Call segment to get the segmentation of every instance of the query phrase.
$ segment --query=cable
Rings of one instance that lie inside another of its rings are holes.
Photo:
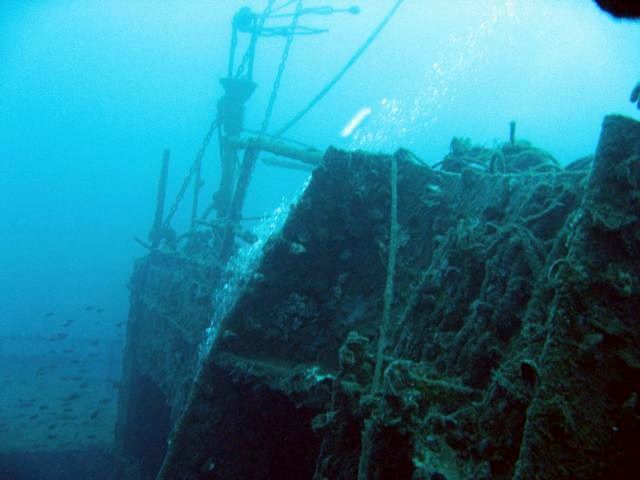
[[[279,130],[274,135],[279,136],[288,131],[294,125],[316,105],[331,89],[344,75],[366,50],[379,34],[396,12],[404,0],[397,0],[394,5],[381,22],[374,30],[367,39],[353,55],[345,65],[323,89],[295,116]]]
[[[295,28],[289,27],[266,27],[261,30],[260,35],[262,37],[267,37],[282,36],[287,37],[291,35],[312,35],[324,33],[328,32],[328,29],[318,28],[297,25]]]
[[[321,15],[325,16],[330,15],[337,13],[347,13],[351,14],[356,15],[360,13],[360,8],[357,6],[353,6],[346,8],[336,8],[328,6],[321,7],[315,7],[303,9],[300,13],[299,16],[310,14]],[[276,14],[270,15],[270,18],[280,18],[289,17],[295,15],[292,13],[284,13],[280,14]]]

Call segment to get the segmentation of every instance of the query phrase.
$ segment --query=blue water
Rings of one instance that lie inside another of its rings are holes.
[[[28,2],[4,0],[0,10],[0,359],[59,354],[58,345],[46,340],[57,333],[68,318],[75,321],[67,330],[82,355],[91,351],[83,339],[102,338],[111,346],[100,351],[99,376],[116,376],[122,342],[122,325],[128,309],[126,284],[135,258],[146,253],[132,238],[147,236],[152,220],[157,179],[163,147],[172,149],[168,201],[172,201],[197,151],[222,92],[218,79],[226,73],[231,17],[241,5],[261,10],[265,1],[70,2],[56,1]],[[603,115],[615,112],[639,118],[639,112],[627,99],[640,74],[640,23],[614,21],[588,0],[512,0],[442,1],[408,0],[366,53],[326,97],[286,135],[324,150],[328,145],[391,151],[403,145],[431,164],[446,154],[452,136],[464,136],[487,145],[507,139],[509,121],[516,120],[519,134],[565,163],[594,152]],[[269,129],[276,130],[312,98],[342,66],[393,4],[392,0],[327,2],[336,7],[361,4],[361,15],[336,15],[303,20],[305,24],[330,28],[327,34],[294,39]],[[244,213],[248,216],[263,215],[297,193],[308,175],[257,165]],[[246,126],[259,129],[282,49],[282,38],[259,42],[254,74],[258,89],[247,105]],[[210,195],[220,179],[215,142],[204,161],[205,195]],[[373,112],[349,138],[340,137],[341,128],[364,106]],[[176,226],[184,228],[188,207],[178,213]],[[103,309],[98,316],[89,306]]]

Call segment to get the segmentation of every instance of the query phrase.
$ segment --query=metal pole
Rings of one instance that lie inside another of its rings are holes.
[[[194,181],[193,198],[191,218],[191,229],[195,226],[196,222],[198,207],[199,197],[199,193],[201,186],[201,176],[202,158],[199,156],[196,162],[194,173],[195,175]]]
[[[235,227],[241,216],[245,197],[247,192],[250,177],[256,162],[260,150],[250,143],[246,148],[233,197],[230,204],[228,213],[226,226],[224,230],[219,257],[223,263],[226,263],[233,251]]]
[[[324,152],[313,148],[298,148],[277,140],[273,140],[259,136],[246,138],[241,138],[237,136],[227,136],[223,138],[227,145],[236,149],[246,149],[250,147],[293,159],[315,167],[320,164],[324,156]]]
[[[161,170],[159,179],[155,214],[153,226],[149,237],[152,243],[152,248],[157,248],[161,238],[161,234],[165,200],[169,165],[170,155],[170,149],[164,149]]]

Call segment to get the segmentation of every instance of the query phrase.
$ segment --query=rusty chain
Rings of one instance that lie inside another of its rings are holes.
[[[180,203],[184,196],[194,174],[201,163],[206,151],[208,145],[218,125],[218,120],[216,117],[210,125],[206,134],[196,155],[196,157],[190,168],[188,173],[183,182],[174,202],[169,211],[163,225],[164,228],[168,228],[172,219],[176,212]]]

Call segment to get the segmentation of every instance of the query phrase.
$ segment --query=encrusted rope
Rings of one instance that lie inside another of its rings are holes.
[[[388,256],[386,282],[384,294],[384,301],[383,312],[378,341],[376,359],[372,387],[372,394],[378,391],[382,372],[383,356],[384,350],[386,346],[386,338],[390,320],[390,312],[394,294],[394,280],[397,252],[397,235],[398,231],[397,216],[397,179],[398,173],[397,158],[395,154],[391,157],[390,174],[391,200],[390,205],[390,236],[388,250]]]
[[[397,251],[397,235],[398,231],[397,216],[397,154],[390,158],[390,184],[391,190],[390,213],[390,235],[388,249],[388,256],[386,282],[384,294],[384,300],[383,313],[380,328],[371,394],[374,395],[379,391],[382,372],[383,356],[386,345],[386,340],[390,319],[390,312],[393,301],[394,291],[394,279]],[[365,426],[361,434],[361,449],[358,468],[358,480],[367,480],[372,447],[372,436],[376,427],[373,419],[365,420]]]

